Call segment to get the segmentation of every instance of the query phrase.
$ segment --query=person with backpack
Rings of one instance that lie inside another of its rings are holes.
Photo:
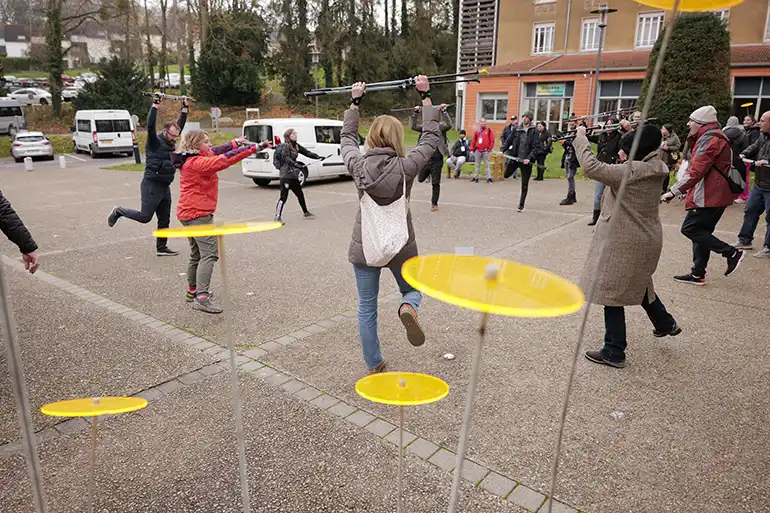
[[[753,168],[755,176],[755,182],[749,195],[744,214],[744,221],[738,236],[738,242],[735,247],[743,249],[751,249],[755,230],[763,213],[765,214],[767,225],[763,245],[753,256],[757,258],[765,259],[770,258],[770,110],[761,115],[760,122],[761,136],[739,156],[743,158],[754,159]]]
[[[727,266],[724,275],[728,276],[733,275],[745,256],[743,249],[738,249],[716,237],[713,233],[727,206],[733,204],[733,194],[729,177],[732,170],[732,158],[729,140],[722,131],[717,120],[717,111],[712,105],[697,108],[691,115],[687,124],[689,129],[687,144],[692,150],[689,165],[680,178],[660,199],[669,202],[675,196],[686,195],[686,215],[681,228],[681,233],[692,241],[693,249],[693,265],[690,273],[674,276],[674,280],[683,283],[701,286],[705,284],[706,270],[711,251],[725,257]]]
[[[417,146],[407,154],[403,138],[404,130],[401,121],[391,116],[378,116],[373,122],[366,139],[366,153],[361,155],[358,142],[359,108],[367,86],[363,82],[352,85],[350,108],[346,110],[341,135],[341,154],[346,168],[353,178],[359,198],[359,206],[354,225],[348,256],[355,273],[358,300],[358,327],[364,362],[370,374],[384,372],[386,364],[382,356],[378,334],[378,298],[381,270],[387,267],[393,275],[403,296],[397,313],[405,328],[408,341],[414,346],[421,346],[426,338],[417,316],[423,296],[403,279],[401,269],[404,262],[418,254],[411,214],[408,202],[415,178],[433,156],[441,141],[438,109],[432,107],[428,78],[422,75],[415,78],[415,87],[422,99],[422,135]]]
[[[121,216],[144,224],[150,222],[154,216],[157,217],[157,229],[169,228],[172,202],[170,187],[174,180],[176,171],[171,161],[171,155],[175,150],[175,143],[185,126],[188,110],[188,99],[183,99],[180,115],[177,121],[164,124],[162,132],[157,135],[156,130],[157,112],[163,95],[157,94],[153,96],[153,103],[148,114],[147,125],[146,161],[144,174],[140,187],[141,207],[139,211],[118,206],[114,207],[108,217],[108,226],[113,227]],[[177,256],[178,252],[167,247],[167,238],[156,238],[156,255],[161,256]]]
[[[728,137],[733,156],[732,163],[733,167],[736,168],[745,180],[749,180],[748,172],[748,168],[740,156],[749,145],[747,137],[744,128],[740,123],[736,116],[731,116],[728,120],[723,130],[724,134]],[[734,195],[734,203],[739,204],[744,204],[748,194],[743,198],[743,191]]]
[[[442,104],[438,107],[441,114],[441,120],[439,124],[442,135],[442,138],[437,149],[428,164],[418,175],[418,182],[423,183],[429,176],[432,188],[431,207],[431,212],[435,212],[439,210],[438,204],[440,193],[440,184],[444,158],[449,156],[448,143],[447,144],[446,134],[452,127],[452,120],[448,113],[446,104]],[[422,135],[422,126],[417,119],[420,107],[415,107],[411,119],[411,129]]]
[[[546,168],[545,162],[548,155],[553,152],[552,138],[544,122],[540,121],[535,124],[539,135],[538,138],[538,144],[536,152],[537,172],[537,176],[532,180],[537,181],[543,181]]]
[[[463,128],[459,133],[459,139],[455,142],[450,151],[451,155],[447,160],[447,167],[454,175],[455,180],[460,177],[462,165],[468,160],[470,153],[470,146],[466,136],[466,132]]]
[[[176,215],[183,226],[209,225],[214,223],[213,217],[217,207],[219,178],[218,173],[251,155],[260,149],[269,147],[273,144],[265,141],[259,145],[249,144],[244,136],[220,146],[211,147],[207,133],[200,130],[191,130],[184,135],[177,151],[171,154],[171,159],[175,168],[179,169],[180,179],[180,192]],[[218,240],[216,236],[189,237],[190,257],[187,270],[188,287],[186,293],[186,301],[193,303],[193,309],[207,313],[218,314],[224,312],[221,307],[213,303],[209,288],[214,266],[218,259]]]
[[[631,163],[604,163],[593,155],[590,141],[583,126],[578,128],[574,146],[579,162],[586,176],[606,185],[601,207],[602,215],[596,226],[580,280],[583,290],[590,290],[594,281],[595,287],[592,303],[604,306],[605,335],[603,347],[599,350],[586,351],[585,357],[592,362],[618,368],[625,368],[627,343],[624,307],[641,305],[654,326],[653,337],[677,336],[682,331],[657,295],[652,278],[658,266],[663,244],[662,226],[659,215],[660,199],[660,184],[668,169],[660,157],[661,131],[652,125],[646,124],[636,128],[641,132],[637,154]],[[628,160],[634,138],[634,133],[625,133],[618,143],[619,155],[615,162]],[[616,218],[611,217],[616,205],[618,191],[625,176],[628,176],[625,197],[621,204]],[[596,264],[603,250],[610,256],[595,276]],[[610,233],[610,218],[617,224]]]
[[[479,128],[474,133],[470,146],[470,150],[473,155],[475,166],[474,176],[471,183],[479,183],[479,174],[482,161],[486,164],[487,180],[488,183],[493,183],[489,161],[491,152],[494,147],[494,132],[487,125],[486,117],[479,120]]]
[[[300,171],[304,172],[306,180],[308,176],[307,165],[298,161],[298,157],[300,154],[308,158],[318,160],[326,159],[305,148],[297,142],[298,133],[291,127],[284,132],[284,142],[274,151],[273,164],[279,171],[280,196],[276,208],[274,220],[286,224],[282,219],[282,212],[291,190],[297,198],[305,218],[315,218],[314,214],[307,209],[306,203],[299,175]]]

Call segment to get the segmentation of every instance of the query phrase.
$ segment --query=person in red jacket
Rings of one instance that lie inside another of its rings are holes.
[[[737,249],[717,238],[713,233],[727,206],[732,205],[733,196],[726,178],[732,164],[731,150],[728,138],[724,135],[717,120],[717,110],[712,106],[704,106],[694,111],[691,115],[688,124],[689,131],[688,146],[693,149],[689,165],[681,178],[662,197],[662,201],[669,201],[677,196],[686,194],[686,207],[687,213],[680,232],[691,240],[693,245],[693,265],[690,273],[673,277],[677,282],[699,285],[705,284],[706,268],[712,251],[723,256],[727,262],[726,276],[730,276],[738,267],[745,256],[743,250]]]
[[[479,130],[474,132],[470,147],[470,151],[474,155],[475,171],[472,183],[478,183],[480,168],[482,161],[486,164],[487,182],[492,183],[491,171],[489,162],[490,154],[494,147],[494,133],[487,125],[486,118],[481,118],[479,122],[480,124]]]
[[[218,200],[218,173],[253,154],[259,149],[271,146],[271,142],[264,142],[258,145],[249,144],[244,136],[222,145],[212,148],[207,134],[203,131],[194,130],[185,134],[177,152],[171,154],[171,160],[175,167],[180,170],[180,192],[177,207],[177,217],[183,226],[212,224]],[[209,287],[214,265],[218,259],[218,247],[217,238],[213,236],[188,238],[191,252],[187,270],[188,286],[186,297],[187,301],[192,302],[194,309],[209,313],[222,313],[223,309],[212,302]]]

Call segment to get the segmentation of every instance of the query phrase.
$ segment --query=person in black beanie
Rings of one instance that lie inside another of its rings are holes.
[[[682,331],[655,292],[652,277],[657,267],[662,249],[662,225],[659,217],[660,185],[668,170],[660,155],[661,131],[653,125],[643,124],[636,129],[642,131],[638,151],[631,163],[609,164],[600,161],[594,156],[584,127],[578,127],[574,145],[580,164],[587,176],[608,186],[602,201],[600,218],[597,224],[581,278],[582,290],[590,290],[591,281],[596,280],[595,294],[591,302],[604,306],[605,332],[603,349],[585,352],[585,357],[592,362],[622,369],[626,363],[625,351],[627,346],[624,306],[641,305],[654,326],[653,337],[677,336]],[[610,234],[609,225],[617,200],[616,196],[624,176],[628,176],[626,195],[615,217],[614,231]],[[628,133],[621,136],[619,159],[625,161],[631,151],[634,134]],[[597,261],[605,245],[609,257],[597,276],[593,275]]]

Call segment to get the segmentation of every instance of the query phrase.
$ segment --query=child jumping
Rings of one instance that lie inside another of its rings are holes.
[[[217,207],[218,195],[218,173],[262,149],[272,145],[269,141],[257,145],[248,143],[245,137],[240,137],[223,145],[211,148],[207,132],[196,130],[185,133],[176,152],[172,153],[171,159],[175,167],[180,170],[180,191],[177,209],[177,217],[183,226],[213,224],[213,215]],[[218,259],[218,245],[216,236],[188,237],[190,248],[190,258],[187,271],[188,287],[186,294],[186,300],[193,303],[193,309],[214,314],[222,313],[223,309],[212,302],[209,287],[214,266]]]

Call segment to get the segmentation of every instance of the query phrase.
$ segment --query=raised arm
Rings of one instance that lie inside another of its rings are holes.
[[[404,158],[404,171],[407,176],[412,178],[418,174],[421,169],[425,167],[440,143],[441,135],[439,125],[439,112],[437,108],[430,106],[424,106],[423,112],[422,135],[417,146]]]
[[[157,151],[158,143],[157,137],[156,126],[158,103],[153,103],[148,114],[146,126],[147,130],[147,139],[146,148],[147,152]]]
[[[357,106],[352,106],[345,111],[344,116],[343,127],[341,131],[341,139],[340,152],[346,168],[351,175],[362,170],[363,162],[364,159],[360,152],[358,141],[359,117],[359,110]]]
[[[179,117],[177,121],[177,125],[179,126],[180,134],[183,129],[186,123],[189,107],[186,99],[184,99],[182,103],[182,108],[181,108]]]
[[[444,110],[441,110],[441,118],[439,124],[440,130],[444,133],[448,132],[452,127],[452,120],[450,116],[445,107]]]
[[[228,168],[255,153],[259,149],[265,146],[265,142],[261,145],[248,145],[232,149],[224,154],[208,157],[200,156],[195,158],[199,161],[194,163],[201,174],[211,174],[216,173]]]
[[[423,130],[422,124],[418,124],[418,121],[419,109],[415,108],[412,113],[411,118],[411,129],[417,132],[421,133]]]
[[[303,145],[298,144],[298,149],[299,153],[306,157],[317,160],[319,160],[323,159],[323,157],[313,152],[308,150],[302,146]]]
[[[593,153],[591,148],[591,144],[586,136],[579,133],[572,143],[576,153],[577,158],[586,176],[591,178],[611,187],[615,188],[619,187],[622,180],[623,174],[628,171],[626,165],[618,164],[608,164],[600,162]]]

